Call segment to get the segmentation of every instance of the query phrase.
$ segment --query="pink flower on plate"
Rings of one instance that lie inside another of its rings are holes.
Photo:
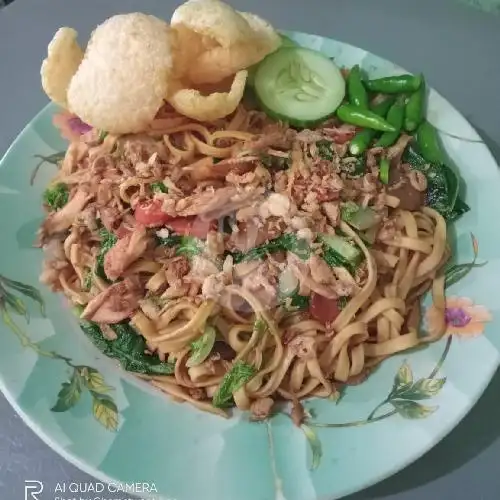
[[[479,305],[475,305],[471,299],[462,297],[450,297],[446,299],[445,317],[446,329],[446,335],[456,335],[464,337],[476,336],[482,334],[486,323],[492,320],[490,312],[483,306]],[[442,322],[442,313],[432,305],[427,310],[425,316],[428,330],[430,334],[440,329]]]
[[[53,125],[60,130],[61,136],[71,142],[76,141],[80,138],[80,136],[92,130],[91,126],[85,123],[77,116],[67,111],[61,111],[53,116]]]

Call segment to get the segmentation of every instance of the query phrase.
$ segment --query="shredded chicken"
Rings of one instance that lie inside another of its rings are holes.
[[[51,235],[62,232],[69,229],[78,218],[85,207],[92,197],[86,192],[78,189],[65,206],[61,209],[48,215],[41,227],[40,233],[45,236]]]
[[[172,259],[168,264],[167,268],[165,272],[166,279],[170,287],[178,287],[182,285],[182,278],[188,274],[190,270],[190,264],[187,258],[183,256],[181,256]]]
[[[104,270],[108,278],[114,281],[123,275],[126,269],[143,255],[147,248],[149,238],[144,227],[138,227],[131,233],[129,233],[117,242],[106,254],[104,260]]]
[[[196,280],[202,281],[206,278],[212,275],[219,273],[220,269],[215,263],[208,259],[204,257],[197,255],[192,258],[191,266],[190,277]],[[189,262],[188,264],[187,264],[189,269]]]
[[[277,271],[267,262],[260,265],[256,270],[256,271],[249,274],[242,278],[242,286],[252,291],[257,298],[267,307],[271,307],[276,303],[277,293],[276,284],[277,286]]]
[[[333,202],[327,202],[322,204],[322,207],[324,212],[328,218],[330,224],[334,227],[338,226],[340,219],[340,212],[338,204]]]
[[[208,213],[221,208],[228,204],[233,196],[237,195],[238,191],[236,187],[226,187],[216,190],[210,189],[198,194],[191,195],[180,200],[176,203],[174,215],[181,216],[190,216]]]
[[[403,134],[399,138],[396,143],[387,150],[387,158],[392,161],[396,165],[400,163],[403,154],[405,150],[408,145],[412,140],[412,136]]]
[[[218,273],[207,276],[203,282],[202,289],[202,296],[206,299],[212,299],[217,300],[222,294],[226,286],[230,281],[230,277],[224,272],[220,272]]]
[[[321,283],[314,280],[310,273],[308,266],[297,257],[288,253],[288,264],[290,268],[299,281],[302,289],[309,289],[327,298],[337,298],[338,295],[332,287],[326,284]]]
[[[274,239],[282,234],[286,228],[286,223],[281,219],[276,219],[270,218],[264,222],[257,219],[239,223],[237,232],[233,232],[228,240],[227,246],[231,249],[246,252],[255,247]]]
[[[303,335],[298,335],[289,342],[288,345],[289,349],[298,357],[302,359],[311,359],[315,357],[316,346],[316,342],[314,338]]]
[[[117,323],[130,317],[139,306],[139,300],[141,296],[140,291],[135,283],[130,279],[126,279],[120,282],[115,283],[92,299],[88,303],[81,315],[81,319],[86,319],[97,323],[108,324]]]
[[[224,240],[223,236],[221,232],[213,231],[208,231],[206,240],[207,248],[207,252],[212,258],[216,258],[224,253]]]
[[[117,339],[118,337],[115,331],[107,324],[100,324],[99,326],[102,332],[104,337],[108,340],[112,341]]]
[[[249,261],[247,262],[242,262],[234,265],[233,269],[235,277],[240,279],[251,274],[255,273],[260,266],[260,261]]]
[[[330,284],[335,282],[335,278],[331,269],[328,265],[322,258],[315,254],[312,254],[309,259],[308,262],[310,270],[311,278],[318,283],[323,284]]]

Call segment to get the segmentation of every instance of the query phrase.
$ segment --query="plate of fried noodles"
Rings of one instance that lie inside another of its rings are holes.
[[[83,44],[71,27],[60,28],[50,42],[41,69],[41,85],[51,101],[20,134],[0,163],[0,205],[4,214],[0,271],[1,389],[24,420],[58,453],[116,489],[148,498],[223,500],[307,500],[339,498],[390,476],[422,455],[451,430],[475,404],[498,366],[497,271],[500,237],[488,221],[499,214],[500,175],[494,159],[470,124],[435,90],[422,72],[411,73],[358,47],[314,35],[279,31],[256,14],[238,11],[218,0],[190,0],[175,9],[169,21],[140,13],[119,14],[103,21]]]

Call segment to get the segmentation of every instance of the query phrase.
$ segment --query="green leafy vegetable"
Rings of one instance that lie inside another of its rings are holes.
[[[97,257],[96,262],[96,268],[95,273],[101,278],[107,281],[109,281],[104,271],[104,261],[106,253],[115,245],[118,239],[115,235],[106,229],[107,228],[102,227],[99,231],[100,241],[100,251]]]
[[[358,157],[354,165],[354,169],[352,173],[351,172],[351,177],[357,177],[361,176],[365,174],[366,166],[366,158],[364,157]]]
[[[178,247],[177,246],[176,255],[184,255],[190,258],[203,252],[204,246],[202,241],[195,237],[191,236],[181,236],[181,240]]]
[[[349,297],[344,296],[337,298],[337,304],[340,310],[344,309],[348,303],[350,299]]]
[[[235,224],[235,220],[234,216],[227,216],[222,219],[222,221],[221,226],[220,226],[223,232],[227,234],[232,234],[233,230],[232,224],[234,220]]]
[[[375,225],[379,222],[377,215],[371,207],[361,207],[354,202],[349,201],[341,205],[341,219],[355,228],[360,231],[363,231]]]
[[[348,222],[353,216],[355,214],[358,212],[360,207],[354,202],[353,201],[349,201],[344,203],[341,205],[341,218],[346,222]]]
[[[170,234],[168,237],[164,238],[157,236],[157,240],[158,244],[167,246],[168,247],[176,247],[176,255],[183,255],[189,258],[202,253],[204,249],[204,245],[201,240],[193,236],[186,236],[182,235]]]
[[[324,234],[319,236],[319,241],[323,243],[323,258],[330,267],[344,267],[352,274],[354,274],[356,269],[363,259],[364,255],[358,247],[343,236]]]
[[[103,130],[100,130],[99,135],[99,141],[102,143],[107,136],[108,134],[109,133]]]
[[[355,271],[356,267],[353,266],[353,264],[339,254],[334,250],[329,247],[325,246],[323,249],[323,257],[326,263],[331,267],[345,267],[352,275]]]
[[[340,167],[342,172],[346,174],[350,178],[357,178],[365,174],[366,166],[366,159],[363,155],[356,158],[356,161],[351,161],[344,163],[342,163]]]
[[[101,330],[97,324],[84,320],[80,320],[80,325],[82,329],[87,336],[100,351],[104,354],[119,361],[123,369],[133,372],[152,375],[169,375],[174,373],[175,366],[173,363],[163,362],[156,356],[145,354],[147,347],[145,340],[129,323],[119,323],[110,326],[118,337],[114,340],[109,340],[104,337]]]
[[[310,302],[310,296],[303,296],[296,293],[289,297],[289,307],[288,302],[283,306],[289,310],[304,310],[309,308]]]
[[[465,203],[461,202],[456,212],[453,211],[457,201],[459,185],[458,178],[454,171],[447,166],[443,164],[430,163],[425,160],[414,147],[410,145],[405,151],[403,157],[403,161],[409,164],[412,168],[421,172],[425,175],[428,183],[426,199],[426,205],[436,210],[447,220],[455,220],[461,215],[467,211],[468,207]]]
[[[206,326],[202,335],[196,340],[191,344],[191,353],[190,357],[186,363],[186,367],[191,367],[196,366],[204,362],[211,352],[215,342],[216,338],[216,329],[212,326]]]
[[[182,237],[181,235],[178,235],[171,233],[166,237],[158,236],[158,233],[156,233],[156,240],[158,245],[161,245],[169,247],[174,247],[180,244]]]
[[[69,189],[67,185],[63,183],[59,183],[55,185],[46,189],[43,195],[44,202],[50,210],[56,211],[61,209],[68,202],[69,196]]]
[[[268,169],[273,171],[277,171],[284,170],[288,169],[290,165],[290,157],[284,157],[276,156],[264,153],[263,152],[260,156],[261,163]]]
[[[317,152],[318,150],[318,155],[323,159],[329,161],[333,161],[334,157],[332,146],[333,142],[325,140],[321,140],[317,142],[316,141]]]
[[[214,394],[212,402],[215,407],[220,408],[226,407],[231,404],[232,394],[246,384],[257,372],[255,367],[240,360],[235,363],[229,372],[226,373],[221,382],[215,394]]]
[[[459,197],[457,197],[457,199],[453,208],[448,217],[448,222],[453,222],[459,219],[461,216],[470,211],[470,207]]]
[[[151,184],[150,187],[153,193],[168,193],[168,189],[164,183],[159,181]]]
[[[281,251],[290,251],[294,253],[299,257],[304,260],[308,259],[310,254],[310,249],[308,244],[305,240],[298,238],[294,233],[287,233],[266,243],[253,248],[246,253],[238,252],[233,253],[233,259],[235,263],[254,260],[261,259],[267,255]]]
[[[309,297],[299,295],[299,281],[290,267],[281,272],[278,283],[278,300],[283,308],[288,311],[292,311],[305,309],[309,307]]]
[[[88,269],[87,269],[84,275],[84,278],[83,287],[85,291],[90,291],[90,290],[92,286],[92,274],[90,270]]]

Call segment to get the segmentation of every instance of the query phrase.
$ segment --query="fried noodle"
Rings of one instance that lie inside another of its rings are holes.
[[[331,130],[343,132],[346,126],[332,121],[313,131],[296,131],[268,120],[263,114],[240,106],[232,116],[215,123],[197,123],[165,107],[147,131],[140,134],[99,138],[96,130],[84,134],[79,141],[71,143],[51,186],[67,185],[69,202],[57,211],[50,211],[40,229],[39,241],[47,253],[41,280],[55,291],[63,293],[72,304],[83,306],[82,318],[104,327],[127,320],[146,341],[148,355],[175,364],[171,375],[149,375],[144,378],[179,402],[189,402],[201,410],[225,416],[228,412],[211,401],[235,363],[242,362],[255,368],[253,376],[231,392],[235,407],[258,414],[259,403],[268,398],[291,400],[335,395],[342,385],[359,383],[382,361],[392,355],[441,338],[445,331],[443,267],[449,256],[445,221],[436,211],[423,206],[405,207],[400,187],[411,188],[410,171],[397,154],[389,155],[402,177],[392,187],[379,183],[377,165],[369,164],[362,175],[351,175],[354,159],[347,156],[345,145]],[[341,265],[325,267],[324,250],[316,236],[339,234],[362,253],[363,260],[355,270]],[[311,252],[305,260],[289,249],[267,252],[256,259],[236,258],[287,234],[306,242]],[[370,208],[375,216],[370,242],[340,216],[343,202]],[[442,311],[442,328],[423,338],[419,332],[421,296],[430,289],[436,309]],[[293,308],[280,296],[279,276],[291,269],[300,295],[309,299],[310,308]],[[188,366],[193,344],[210,325],[218,332],[214,347],[200,364]],[[179,252],[179,244],[163,243],[177,234],[192,237],[193,252]],[[320,154],[318,145],[327,143],[331,156],[327,161]],[[107,252],[103,252],[103,230],[112,240]]]

